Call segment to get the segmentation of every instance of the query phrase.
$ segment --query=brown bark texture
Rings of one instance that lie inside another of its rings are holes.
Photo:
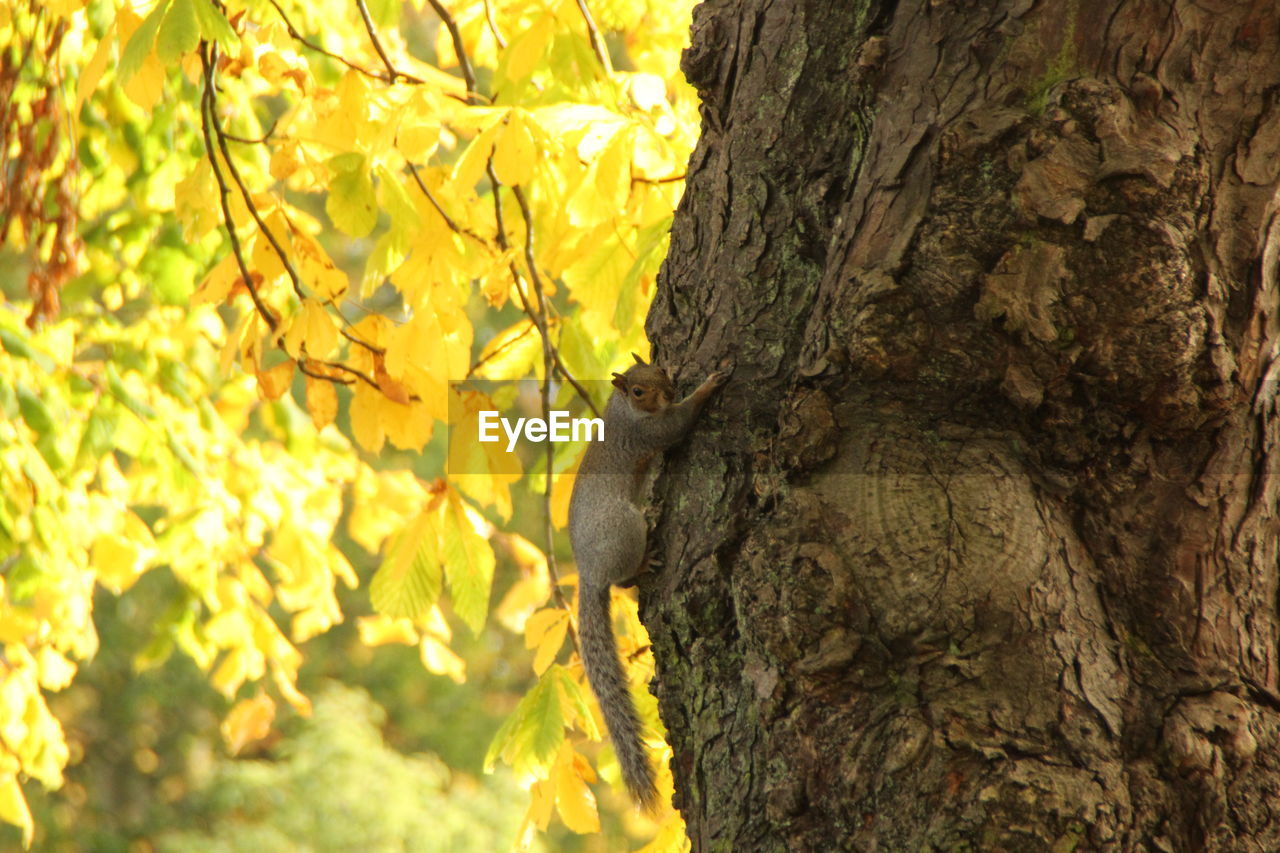
[[[1280,704],[1277,427],[1280,138],[1280,9],[1274,0],[847,0],[708,0],[698,8],[684,70],[703,98],[703,125],[648,327],[660,363],[683,367],[682,386],[728,357],[736,371],[689,441],[666,460],[655,545],[667,568],[642,584],[642,614],[652,634],[659,671],[653,685],[672,747],[677,796],[695,851],[966,850],[1280,850]]]

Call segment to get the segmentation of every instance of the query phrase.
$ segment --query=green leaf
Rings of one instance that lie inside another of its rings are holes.
[[[639,231],[637,235],[636,257],[624,278],[615,310],[614,323],[617,328],[625,329],[638,309],[636,303],[640,293],[639,280],[644,273],[650,270],[656,270],[667,253],[672,217],[668,216]]]
[[[13,356],[28,359],[34,359],[36,355],[35,351],[25,339],[11,329],[0,327],[0,343],[6,351]]]
[[[150,53],[156,40],[156,35],[169,4],[162,1],[152,11],[134,33],[123,49],[117,71],[118,80],[125,85],[141,67]]]
[[[169,449],[182,465],[192,474],[198,477],[202,476],[204,472],[199,463],[181,442],[170,425],[166,424],[165,429],[166,438]]]
[[[583,690],[575,680],[569,676],[568,672],[558,665],[554,667],[558,674],[558,685],[561,692],[561,698],[574,710],[575,716],[582,726],[585,734],[590,738],[598,740],[603,736],[597,726]]]
[[[167,64],[175,63],[198,46],[200,35],[200,27],[192,0],[171,0],[168,11],[160,27],[156,40],[155,47],[158,59]]]
[[[331,181],[325,207],[328,216],[337,228],[352,237],[362,237],[367,235],[377,222],[378,212],[373,184],[361,158],[361,166],[356,169],[340,171]]]
[[[238,49],[238,38],[223,14],[214,7],[210,0],[192,0],[195,16],[199,23],[201,35],[208,40],[215,41],[224,52],[232,52]]]
[[[358,152],[346,152],[334,156],[327,161],[326,166],[335,172],[351,172],[365,169],[365,156]]]
[[[93,410],[82,435],[76,458],[76,466],[95,465],[104,453],[112,449],[115,431],[119,421],[119,410],[101,401]]]
[[[424,512],[409,522],[392,541],[385,559],[370,583],[370,597],[375,610],[387,616],[420,619],[439,598],[442,584],[442,572],[439,560],[436,526],[430,514]]]
[[[105,371],[108,384],[108,389],[113,396],[140,419],[145,421],[156,417],[156,412],[150,406],[134,397],[128,390],[112,364],[108,364]]]
[[[416,207],[399,180],[385,167],[379,166],[377,171],[383,202],[391,219],[393,229],[406,229],[420,225],[420,217]]]
[[[495,562],[493,551],[487,540],[476,532],[466,513],[460,497],[451,492],[440,533],[441,557],[446,567],[451,599],[455,613],[477,634],[483,627],[487,613]]]
[[[491,772],[499,756],[520,775],[547,769],[564,741],[564,716],[561,708],[559,684],[564,679],[562,667],[557,664],[551,666],[535,686],[523,697],[515,710],[499,729],[486,754],[484,768],[486,772]]]
[[[157,246],[152,248],[142,260],[138,269],[149,282],[158,303],[165,305],[185,305],[194,291],[199,267],[185,252],[175,248],[164,246]]]
[[[0,345],[12,356],[31,360],[42,369],[47,372],[52,372],[56,366],[54,361],[44,353],[33,347],[22,333],[6,327],[0,327]]]
[[[40,437],[52,434],[54,427],[54,420],[45,403],[22,383],[18,383],[16,387],[16,394],[21,415],[31,429]]]
[[[369,0],[367,7],[374,22],[379,28],[394,28],[399,26],[401,10],[404,4],[399,0]]]

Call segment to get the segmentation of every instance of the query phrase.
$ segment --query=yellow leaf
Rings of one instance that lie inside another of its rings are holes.
[[[142,65],[123,87],[126,95],[136,104],[145,111],[150,111],[158,102],[162,94],[166,70],[165,66],[153,52],[148,54]]]
[[[474,374],[481,378],[499,380],[513,380],[527,377],[542,354],[540,339],[531,320],[523,319],[494,336],[483,348],[477,360],[479,365]]]
[[[34,826],[31,814],[16,775],[12,771],[0,776],[0,820],[21,828],[24,847],[30,847],[34,832]]]
[[[346,273],[338,269],[327,253],[315,239],[295,231],[293,235],[293,243],[297,258],[299,274],[305,283],[311,287],[320,301],[332,303],[340,300],[350,286]]]
[[[550,14],[542,14],[529,29],[513,38],[504,53],[502,67],[506,81],[514,83],[526,79],[540,62],[555,32],[555,17]]]
[[[428,417],[443,420],[448,417],[448,381],[463,379],[468,369],[473,330],[469,319],[461,312],[440,312],[437,305],[427,305],[415,313],[410,321],[392,330],[387,336],[385,368],[391,377],[405,383],[427,407]]]
[[[256,229],[251,240],[252,247],[246,263],[252,271],[261,274],[265,281],[272,281],[286,274],[286,270],[278,252],[266,233]],[[268,214],[264,219],[271,236],[282,250],[287,252],[290,244],[288,238],[289,226],[282,212],[278,209]],[[250,218],[246,207],[243,216],[232,212],[236,221],[242,221]],[[242,206],[244,202],[239,194],[234,194],[232,199],[238,199]]]
[[[615,136],[604,151],[595,166],[596,176],[596,189],[600,196],[600,203],[612,211],[621,211],[626,207],[631,187],[631,132],[623,131]]]
[[[312,708],[310,700],[297,689],[295,681],[296,677],[296,668],[292,671],[292,675],[280,668],[276,668],[273,672],[273,680],[282,697],[293,707],[295,711],[304,716],[310,716]]]
[[[479,411],[497,409],[488,397],[477,392],[451,392],[449,419],[451,425],[447,462],[450,479],[481,504],[493,506],[504,519],[511,516],[510,486],[521,478],[522,467],[518,455],[506,452],[503,442],[479,442]]]
[[[397,448],[411,450],[421,450],[432,437],[434,422],[429,405],[422,402],[399,403],[383,395],[379,403],[381,410],[381,423],[387,439]]]
[[[98,537],[92,547],[91,560],[96,569],[99,582],[108,589],[117,594],[131,587],[144,570],[146,553],[138,544],[122,536],[113,533],[109,533]]]
[[[308,298],[303,300],[302,309],[296,314],[284,339],[284,345],[287,352],[296,358],[304,355],[316,359],[327,359],[337,347],[338,341],[337,329],[323,305],[316,300]]]
[[[523,632],[530,616],[547,601],[551,593],[551,588],[545,555],[532,543],[517,534],[505,534],[500,537],[506,543],[509,554],[520,569],[522,575],[508,590],[494,612],[495,617],[500,623],[513,632]]]
[[[87,0],[47,0],[44,4],[44,9],[51,14],[60,18],[69,16],[74,12],[82,8],[86,5]]]
[[[367,133],[370,101],[368,86],[362,75],[353,70],[348,70],[339,83],[335,95],[327,105],[317,108],[321,118],[315,123],[315,140],[336,151],[344,152],[353,150],[361,133]]]
[[[421,483],[410,471],[375,472],[363,468],[354,485],[353,506],[347,522],[350,535],[363,548],[371,553],[379,551],[384,540],[391,534],[401,529],[414,514],[426,503],[427,494]]]
[[[78,115],[85,101],[97,88],[108,62],[111,58],[111,47],[115,37],[115,22],[113,21],[99,42],[92,56],[82,71],[77,82],[75,106],[72,115]]]
[[[470,189],[476,185],[484,171],[493,148],[495,138],[501,128],[500,123],[496,123],[484,130],[473,139],[467,149],[454,165],[453,179],[462,189]]]
[[[39,679],[41,686],[48,690],[62,690],[70,684],[77,670],[76,665],[54,649],[47,646],[42,646],[37,653],[36,659],[39,672]]]
[[[201,239],[219,223],[217,207],[209,202],[217,191],[211,169],[207,159],[202,158],[189,176],[178,183],[174,189],[174,202],[175,212],[183,224],[183,235],[185,240],[194,243]]]
[[[636,73],[629,76],[627,83],[627,90],[633,103],[642,110],[649,112],[667,105],[666,84],[664,80],[656,74],[646,73]]]
[[[336,387],[333,382],[307,375],[305,379],[306,399],[307,409],[311,416],[314,427],[319,430],[334,422],[338,407]]]
[[[269,369],[255,371],[261,393],[267,400],[278,400],[288,389],[292,381],[295,365],[294,361],[284,361]]]
[[[586,766],[566,740],[562,747],[554,769],[556,807],[566,826],[575,833],[588,834],[599,832],[600,826],[595,796],[582,776]]]
[[[531,800],[522,826],[521,835],[523,835],[526,826],[544,830],[548,827],[555,802],[554,794],[551,780],[543,780],[535,783],[530,790]]]
[[[253,659],[245,648],[234,648],[229,651],[210,677],[210,684],[225,696],[231,697],[247,679],[253,677],[255,668]]]
[[[653,839],[635,853],[688,853],[690,845],[684,822],[678,812],[672,812]]]
[[[439,123],[440,106],[436,97],[431,92],[419,91],[412,97],[400,119],[400,123],[396,137],[396,144],[399,150],[408,160],[419,163],[425,162],[436,150],[440,142],[442,129]]]
[[[263,739],[269,734],[275,715],[275,704],[267,694],[260,694],[253,698],[242,700],[235,705],[221,725],[221,731],[231,753],[238,754],[249,744]]]
[[[352,432],[358,444],[372,454],[380,451],[386,439],[386,435],[381,416],[381,402],[384,398],[378,389],[370,387],[367,383],[360,381],[353,386],[353,396],[350,408],[350,415]]]
[[[375,646],[393,643],[408,645],[415,645],[419,640],[419,635],[410,619],[391,617],[381,614],[375,614],[361,617],[357,620],[357,628],[362,644]]]
[[[534,672],[540,675],[553,663],[566,637],[569,624],[569,614],[560,607],[543,609],[529,618],[525,627],[526,636],[525,641],[526,648],[537,649],[533,664]]]
[[[527,120],[521,110],[513,110],[495,141],[493,153],[493,164],[495,172],[500,180],[509,185],[528,183],[532,179],[537,158],[537,147]]]
[[[465,662],[446,645],[436,638],[429,635],[424,635],[420,645],[420,659],[427,670],[433,673],[447,676],[456,683],[463,683],[465,679]]]
[[[372,347],[385,349],[387,337],[393,327],[387,318],[379,314],[369,314],[354,324],[350,331],[353,336]],[[366,352],[360,347],[354,350],[357,354]]]
[[[299,157],[299,147],[297,143],[291,141],[282,143],[274,148],[271,154],[269,165],[270,174],[278,180],[283,181],[298,171],[302,164]]]

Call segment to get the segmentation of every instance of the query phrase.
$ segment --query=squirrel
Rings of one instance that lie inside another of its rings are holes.
[[[632,585],[647,563],[647,525],[638,501],[651,458],[685,436],[711,394],[728,380],[726,371],[714,371],[687,397],[674,406],[675,388],[665,371],[634,356],[637,363],[622,374],[613,373],[613,392],[604,410],[604,440],[588,444],[573,486],[568,515],[569,535],[579,574],[578,631],[586,676],[598,700],[620,765],[622,778],[633,799],[648,812],[658,804],[655,776],[644,749],[639,720],[618,655],[610,608],[611,585]]]

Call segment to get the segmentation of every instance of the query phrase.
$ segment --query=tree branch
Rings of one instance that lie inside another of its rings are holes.
[[[586,24],[592,49],[607,75],[613,74],[613,67],[605,43],[585,0],[575,0]]]
[[[398,78],[414,83],[421,84],[422,80],[399,71],[395,68],[383,47],[377,33],[365,0],[356,0],[356,4],[360,13],[366,29],[375,50],[382,61],[387,71],[386,83],[394,84]]]
[[[257,312],[273,333],[277,328],[278,322],[271,311],[262,301],[245,262],[242,248],[229,207],[230,190],[218,164],[216,151],[211,138],[211,115],[215,107],[213,96],[213,67],[216,62],[217,46],[205,43],[199,48],[205,85],[202,95],[201,124],[207,155],[219,189],[219,199],[225,225],[236,261],[245,285]]]
[[[324,47],[309,40],[298,31],[276,0],[268,0],[276,10],[291,37],[309,49],[336,61],[361,74],[386,83],[394,83],[398,77],[412,83],[419,84],[424,82],[420,79],[409,75],[396,72],[391,76],[372,71],[324,48]]]
[[[427,0],[449,33],[469,95],[476,96],[478,92],[475,76],[459,30],[453,18],[438,0]]]

